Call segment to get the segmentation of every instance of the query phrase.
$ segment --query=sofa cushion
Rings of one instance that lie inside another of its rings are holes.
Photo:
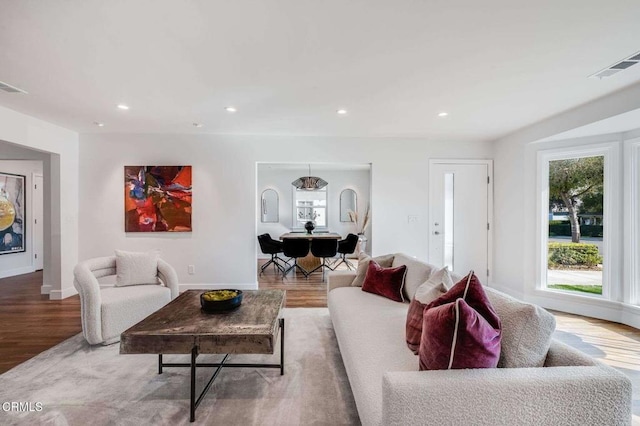
[[[397,267],[401,265],[407,265],[407,274],[405,281],[404,295],[406,300],[412,300],[418,287],[423,283],[428,280],[433,270],[433,266],[402,253],[398,253],[393,257],[392,267]]]
[[[448,268],[445,267],[433,273],[429,279],[418,288],[411,302],[407,313],[406,330],[406,341],[410,350],[417,354],[419,349],[422,330],[423,316],[424,308],[431,302],[444,294],[453,285]]]
[[[374,260],[370,260],[367,271],[362,287],[362,291],[379,295],[398,302],[404,302],[403,289],[407,267],[404,265],[394,268],[383,268]]]
[[[498,367],[511,368],[543,367],[556,324],[554,316],[539,306],[523,302],[491,288],[485,288],[488,298],[502,322],[502,349]]]
[[[115,250],[116,260],[116,286],[124,286],[146,284],[158,284],[157,269],[159,254],[157,251],[145,252],[131,252],[119,250]]]
[[[360,287],[362,286],[366,275],[369,263],[371,259],[375,260],[380,266],[385,267],[391,267],[395,255],[392,254],[380,256],[373,258],[365,253],[361,253],[359,257],[357,271],[356,276],[350,286],[355,286]]]
[[[419,352],[419,360],[420,370],[479,368],[496,368],[500,357],[500,347],[501,327],[500,320],[491,305],[479,281],[472,271],[469,275],[455,285],[445,294],[427,305],[423,314],[423,326]]]
[[[393,302],[385,298],[365,292],[353,287],[340,287],[329,292],[327,301],[340,351],[362,425],[379,425],[382,417],[382,377],[387,372],[411,371],[418,374],[417,358],[405,345],[403,332],[405,324],[407,304]]]

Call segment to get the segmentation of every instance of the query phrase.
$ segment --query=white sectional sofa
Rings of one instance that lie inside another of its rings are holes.
[[[631,423],[631,382],[626,376],[594,359],[558,341],[551,340],[546,358],[542,352],[545,367],[418,371],[418,357],[409,350],[405,341],[405,326],[408,303],[400,303],[363,291],[353,284],[356,272],[331,272],[328,283],[328,306],[362,425],[623,425]],[[395,254],[392,266],[407,265],[405,288],[410,298],[421,283],[427,280],[433,270],[432,266],[402,254]],[[491,289],[486,289],[490,300],[503,322],[502,353],[509,347],[505,339],[513,330],[507,330],[513,323],[505,316],[514,314],[501,305],[515,303],[529,309],[542,309],[518,301]],[[532,330],[524,330],[519,339],[526,339]]]

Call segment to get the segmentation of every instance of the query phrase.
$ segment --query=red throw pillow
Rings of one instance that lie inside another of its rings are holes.
[[[471,271],[468,276],[462,279],[446,293],[426,306],[423,313],[423,325],[419,351],[420,370],[480,368],[492,368],[497,367],[500,355],[501,329],[501,322],[490,303],[477,276]]]
[[[366,275],[362,287],[363,291],[379,295],[398,302],[404,302],[403,290],[406,272],[406,265],[402,265],[394,268],[384,268],[372,259],[369,263]]]

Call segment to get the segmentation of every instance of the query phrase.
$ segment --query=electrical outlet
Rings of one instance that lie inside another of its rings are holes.
[[[188,265],[188,274],[193,275],[195,274],[195,265]]]
[[[408,218],[408,222],[409,224],[416,223],[418,222],[418,218],[420,218],[416,215],[409,215]]]

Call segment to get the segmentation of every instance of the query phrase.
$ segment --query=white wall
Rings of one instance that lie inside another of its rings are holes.
[[[44,223],[45,241],[44,254],[45,255],[43,293],[49,293],[51,299],[61,299],[76,293],[73,284],[73,270],[78,258],[78,207],[79,203],[78,182],[78,134],[68,130],[0,106],[0,141],[9,142],[0,144],[0,159],[19,159],[12,156],[16,151],[12,145],[37,151],[43,154],[47,160],[43,161],[44,187]]]
[[[283,168],[277,165],[259,164],[257,175],[258,179],[257,206],[257,234],[270,233],[272,237],[277,239],[279,235],[292,230],[293,194],[291,182],[301,176],[308,174],[308,169],[306,164],[297,167],[287,166]],[[353,189],[357,195],[358,212],[362,215],[370,201],[370,170],[356,169],[349,169],[349,165],[344,165],[342,170],[333,165],[328,171],[317,165],[312,165],[312,175],[321,177],[329,183],[327,187],[328,194],[328,210],[327,214],[328,222],[328,229],[345,237],[349,233],[356,233],[355,225],[350,222],[340,222],[340,193],[345,189]],[[265,189],[274,189],[279,195],[279,223],[262,223],[260,219],[260,196]],[[365,234],[368,238],[367,251],[369,251],[373,243],[370,226]],[[260,257],[270,257],[267,255],[260,255]]]
[[[32,173],[42,174],[43,168],[43,163],[39,161],[0,160],[0,172],[21,175],[25,176],[25,232],[23,236],[25,247],[25,252],[7,254],[0,256],[0,278],[8,277],[35,271],[33,259],[33,246],[32,242],[33,230],[32,224],[33,186]]]
[[[427,258],[428,159],[433,158],[490,158],[490,143],[454,143],[420,140],[303,137],[121,134],[112,135],[87,134],[80,137],[80,255],[82,259],[112,254],[114,249],[145,250],[158,247],[163,255],[176,269],[183,287],[208,284],[256,287],[257,226],[257,190],[256,163],[311,162],[372,164],[371,203],[374,214],[372,221],[373,255],[401,251],[423,259]],[[193,233],[125,234],[123,226],[123,169],[124,165],[193,165]],[[418,223],[408,224],[407,215],[418,215]],[[195,275],[187,275],[188,264],[195,265]]]

